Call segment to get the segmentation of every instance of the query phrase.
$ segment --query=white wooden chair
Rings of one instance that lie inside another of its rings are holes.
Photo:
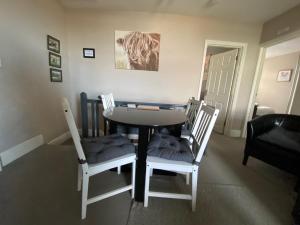
[[[135,182],[136,160],[136,153],[130,153],[110,160],[95,164],[91,164],[87,163],[86,157],[83,150],[81,143],[80,138],[77,127],[68,102],[66,98],[63,98],[62,101],[63,110],[72,136],[78,156],[79,165],[78,166],[78,191],[80,191],[82,186],[82,205],[81,218],[84,219],[86,218],[87,205],[107,198],[129,190],[131,190],[132,198],[134,198]],[[132,183],[126,186],[92,198],[88,199],[88,190],[89,178],[92,176],[119,166],[125,165],[128,164],[132,164]]]
[[[190,98],[188,102],[186,111],[185,112],[187,119],[186,123],[182,131],[181,138],[184,138],[188,140],[189,142],[191,147],[192,147],[193,141],[193,139],[191,135],[192,133],[191,131],[195,124],[195,118],[197,114],[198,111],[204,106],[206,106],[206,104],[204,101],[200,101],[193,99],[195,98]],[[186,184],[189,185],[190,181],[190,174],[188,173],[181,173],[186,176]],[[151,173],[153,173],[152,170]]]
[[[187,106],[186,112],[185,113],[187,117],[187,120],[185,126],[185,132],[182,133],[181,137],[184,138],[188,139],[191,143],[191,145],[193,140],[191,137],[191,133],[192,129],[195,124],[195,121],[197,113],[203,106],[206,106],[206,103],[203,101],[199,101],[194,99],[194,98],[190,98],[188,103]]]
[[[196,207],[196,202],[198,171],[201,160],[210,136],[220,110],[213,108],[209,106],[203,106],[198,112],[196,116],[196,120],[192,130],[192,136],[197,145],[196,149],[190,149],[194,159],[192,163],[184,161],[178,161],[166,159],[158,157],[151,156],[147,155],[146,166],[145,188],[144,201],[144,207],[148,207],[148,198],[151,197],[170,198],[179,199],[192,200],[192,211],[195,211]],[[152,169],[157,169],[171,171],[175,171],[179,173],[192,173],[192,194],[185,194],[171,193],[157,192],[149,191],[150,179],[150,173]]]
[[[113,95],[114,94],[110,93],[106,95],[102,94],[101,96],[104,110],[111,108],[114,108],[115,106],[114,97],[113,99]]]
[[[193,139],[191,135],[192,133],[191,131],[195,123],[194,124],[197,113],[203,106],[206,106],[206,103],[203,101],[196,100],[195,98],[191,98],[188,100],[187,107],[185,113],[187,117],[187,120],[182,130],[181,138],[185,138],[186,139],[190,142],[190,146],[192,147],[193,141]],[[189,185],[190,181],[190,174],[188,173],[178,173],[186,176],[186,184]],[[153,174],[153,169],[151,169],[150,172],[150,176],[154,175]]]
[[[113,95],[114,94],[110,93],[105,95],[103,94],[101,95],[102,103],[103,101],[103,106],[104,110],[115,107],[115,103],[114,100]],[[129,128],[129,133],[127,134],[123,133],[122,135],[129,137],[127,138],[134,141],[135,145],[137,145],[139,134],[138,136],[137,128]]]

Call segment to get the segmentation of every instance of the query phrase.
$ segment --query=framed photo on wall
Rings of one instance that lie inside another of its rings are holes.
[[[49,51],[54,51],[52,52],[60,53],[60,41],[57,39],[49,35],[47,35],[47,47]]]
[[[83,48],[83,57],[86,58],[95,58],[95,49],[91,48]]]
[[[61,56],[57,54],[50,52],[49,53],[49,66],[55,67],[57,68],[61,68]]]
[[[288,69],[290,70],[283,70],[279,71],[277,78],[277,81],[280,82],[289,82],[291,79],[292,69]]]
[[[62,70],[51,68],[50,69],[50,78],[51,82],[62,82]]]

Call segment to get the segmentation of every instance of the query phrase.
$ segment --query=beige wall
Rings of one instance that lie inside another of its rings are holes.
[[[291,9],[285,13],[274,18],[266,22],[263,26],[263,30],[261,38],[261,43],[263,43],[272,40],[276,38],[296,32],[300,30],[300,5],[297,6],[292,9]]]
[[[294,99],[292,103],[291,114],[300,115],[300,80],[298,77],[298,80],[295,92]],[[300,73],[299,69],[298,72],[299,73]]]
[[[103,13],[91,11],[70,11],[66,13],[56,1],[38,0],[12,0],[0,2],[0,57],[3,65],[0,69],[0,152],[41,133],[47,142],[68,130],[60,106],[60,96],[66,96],[70,98],[76,115],[79,110],[78,100],[80,91],[86,91],[90,97],[96,97],[101,93],[113,92],[116,99],[173,103],[185,103],[190,96],[196,96],[198,92],[202,59],[205,39],[209,39],[249,43],[248,47],[245,70],[242,80],[238,101],[238,107],[234,117],[233,129],[240,129],[244,119],[257,57],[261,26],[205,18],[160,14],[124,12]],[[154,72],[119,70],[114,69],[114,30],[126,30],[153,31],[161,33],[160,67],[159,72]],[[46,37],[47,33],[61,40],[61,52],[63,63],[63,83],[50,83],[49,78],[48,53],[46,46]],[[96,59],[82,59],[82,47],[96,47]]]
[[[300,53],[300,52],[295,52],[297,53],[293,53],[279,56],[266,59],[264,63],[261,80],[258,91],[256,101],[261,105],[268,106],[274,109],[275,113],[286,113],[287,111],[288,104],[291,93],[292,87],[292,81],[295,75],[295,69],[296,69]],[[290,82],[278,82],[277,79],[278,72],[281,70],[286,70],[291,68],[293,71]]]
[[[198,91],[205,39],[208,39],[248,43],[248,48],[245,69],[242,79],[235,118],[234,129],[241,129],[242,123],[245,117],[247,105],[256,64],[261,27],[256,25],[244,24],[231,21],[218,20],[206,18],[192,17],[162,14],[124,12],[105,12],[67,10],[67,25],[69,52],[69,62],[73,95],[73,101],[78,101],[78,96],[81,91],[85,91],[92,97],[96,97],[101,93],[113,92],[115,99],[170,103],[185,103],[190,96],[197,96]],[[161,34],[160,57],[159,72],[153,72],[126,70],[116,70],[114,64],[114,30],[157,32]],[[81,49],[85,47],[91,47],[96,49],[96,59],[83,59]]]
[[[5,150],[30,138],[39,134],[43,134],[46,142],[66,131],[66,127],[60,105],[60,96],[65,95],[69,96],[69,80],[67,64],[67,47],[65,38],[64,15],[63,9],[55,1],[37,0],[11,0],[7,1],[1,1],[0,6],[0,56],[3,66],[0,71],[0,152]],[[48,60],[48,53],[46,45],[46,34],[50,34],[61,40],[63,67],[63,83],[50,83]]]

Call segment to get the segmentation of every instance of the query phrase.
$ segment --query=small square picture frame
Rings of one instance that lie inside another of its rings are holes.
[[[47,35],[47,49],[50,51],[52,51],[56,53],[60,53],[60,40],[57,39],[49,35]]]
[[[61,64],[62,64],[61,60],[61,56],[57,54],[50,52],[49,53],[49,66],[59,68],[61,68]]]
[[[289,70],[282,70],[278,72],[277,79],[278,82],[290,82],[292,73],[292,69],[287,69]]]
[[[53,82],[62,82],[62,70],[57,69],[53,68],[50,68],[50,81]]]
[[[86,58],[95,58],[95,49],[93,48],[83,48],[83,57]]]

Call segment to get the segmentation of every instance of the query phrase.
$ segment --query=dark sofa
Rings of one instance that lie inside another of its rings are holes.
[[[298,183],[295,189],[299,194],[300,182],[299,183],[300,172],[300,116],[283,114],[268,114],[256,118],[248,122],[247,127],[247,136],[244,154],[243,164],[246,165],[250,155],[280,169],[284,170],[297,176],[298,178]],[[292,213],[294,220],[294,225],[300,225],[300,198],[298,193],[297,200]]]
[[[248,122],[247,127],[247,136],[243,164],[247,165],[248,157],[251,156],[261,160],[269,164],[293,174],[299,177],[300,173],[300,116],[283,114],[270,114],[266,115],[263,115]]]

